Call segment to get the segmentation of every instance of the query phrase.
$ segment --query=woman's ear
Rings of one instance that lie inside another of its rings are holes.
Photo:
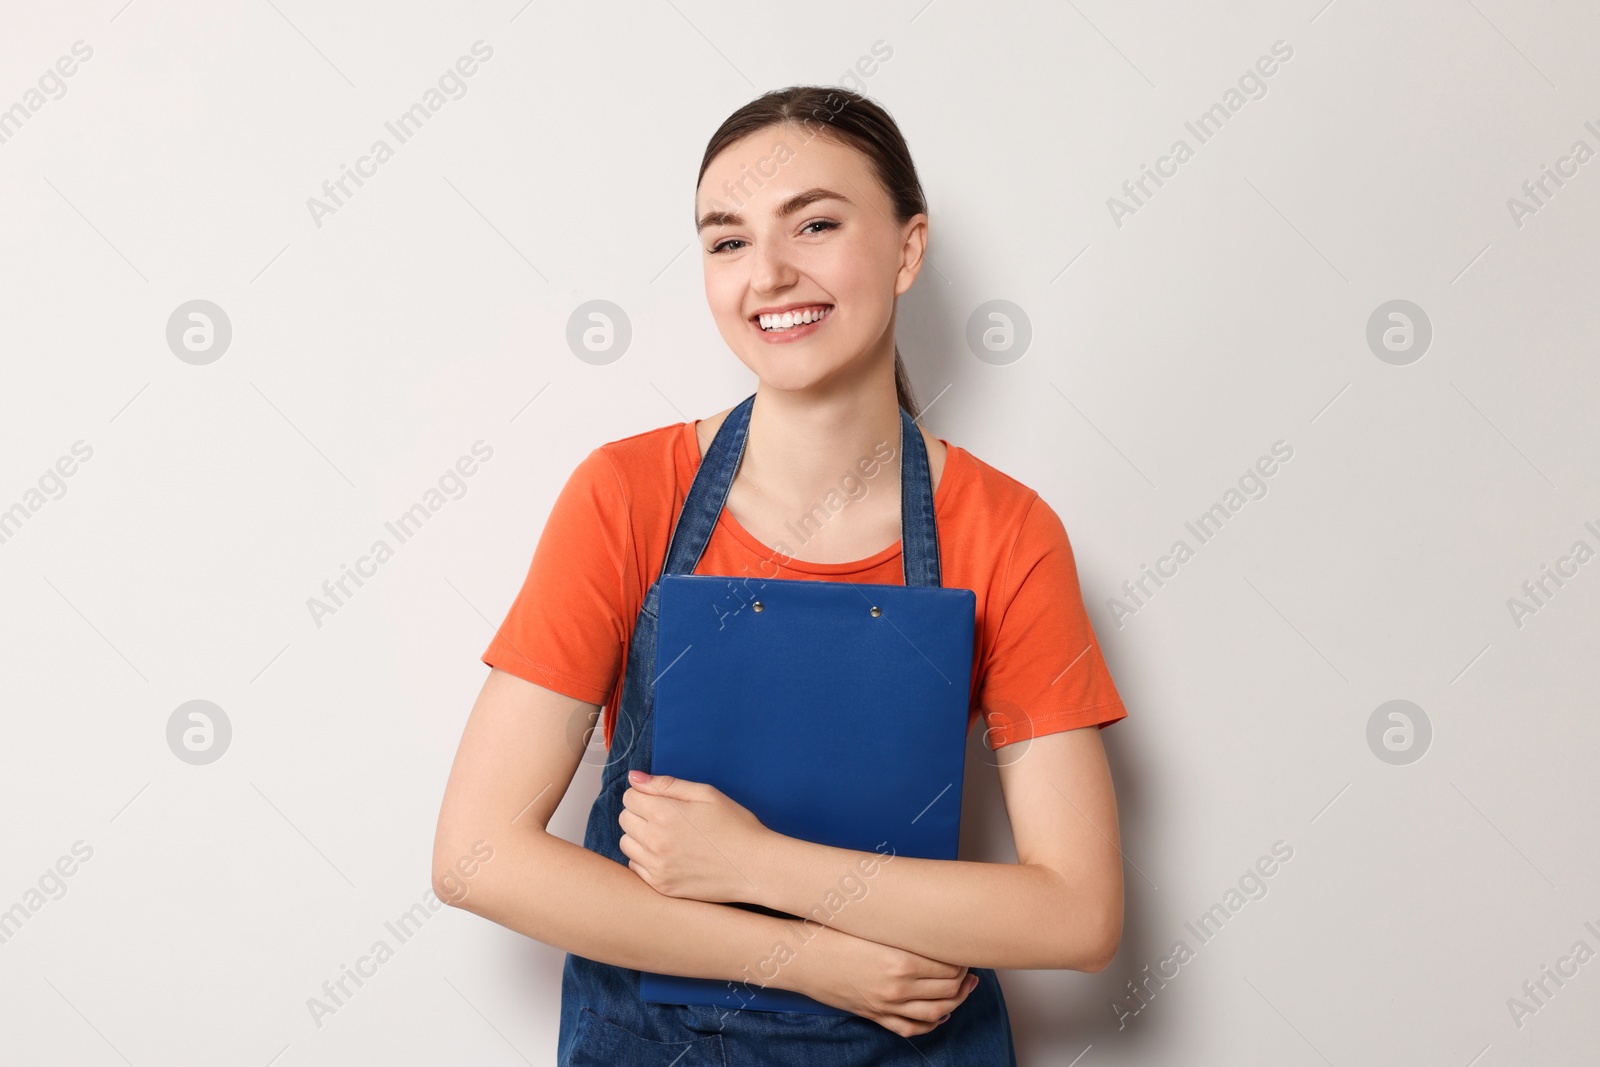
[[[902,265],[897,273],[895,295],[902,295],[910,289],[919,273],[925,254],[928,232],[928,216],[924,213],[919,213],[908,220],[903,229],[902,250]]]

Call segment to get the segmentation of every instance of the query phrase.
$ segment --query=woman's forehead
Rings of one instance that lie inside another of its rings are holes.
[[[804,133],[791,126],[760,131],[729,145],[709,164],[697,191],[697,217],[713,210],[727,210],[731,204],[763,213],[813,189],[835,190],[855,203],[872,196],[873,181],[869,162],[856,150],[819,135],[803,141]]]

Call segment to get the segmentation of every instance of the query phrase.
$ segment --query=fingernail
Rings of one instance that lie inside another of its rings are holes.
[[[642,784],[649,781],[653,776],[640,770],[629,770],[629,778],[631,782]]]
[[[947,1013],[938,1020],[939,1023],[942,1023],[946,1021],[951,1017],[951,1013]]]

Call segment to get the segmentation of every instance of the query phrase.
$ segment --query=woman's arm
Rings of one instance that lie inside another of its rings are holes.
[[[662,896],[614,861],[548,833],[546,829],[580,762],[598,706],[558,694],[496,669],[486,681],[464,731],[442,803],[433,856],[434,890],[441,900],[556,947],[614,966],[738,983],[731,992],[741,1000],[764,985],[791,990],[875,1022],[905,1038],[928,1033],[969,996],[977,979],[966,968],[824,928],[719,904]]]
[[[1019,859],[1017,864],[938,860],[892,855],[892,840],[875,853],[841,849],[783,836],[754,824],[737,805],[701,784],[659,778],[632,788],[648,797],[628,804],[654,816],[622,821],[643,843],[625,842],[623,851],[636,854],[655,888],[668,893],[699,878],[695,891],[720,899],[745,900],[819,922],[841,931],[920,954],[977,967],[1101,970],[1111,962],[1120,941],[1123,917],[1123,882],[1115,795],[1097,725],[1047,735],[1004,747],[999,774]]]
[[[622,865],[547,832],[547,826],[575,774],[597,706],[554,692],[495,668],[488,677],[469,718],[448,781],[438,823],[433,858],[435,892],[440,899],[547,944],[611,965],[696,977],[769,984],[802,991],[818,951],[796,922],[714,903],[665,897],[641,882]],[[773,978],[771,959],[780,942],[796,954]]]
[[[980,967],[1100,970],[1110,963],[1120,942],[1123,912],[1123,880],[1115,795],[1097,725],[1016,742],[1014,757],[1003,761],[998,772],[1018,854],[1017,864],[894,857],[869,878],[859,878],[861,898],[852,900],[841,890],[841,877],[868,853],[828,847],[777,835],[753,879],[763,888],[761,904],[804,917],[814,912],[836,929],[917,952]]]

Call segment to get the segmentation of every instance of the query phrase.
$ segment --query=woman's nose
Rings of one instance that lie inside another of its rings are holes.
[[[793,262],[781,244],[770,242],[763,242],[754,249],[751,280],[752,287],[764,291],[769,291],[783,288],[793,282],[795,274]]]

